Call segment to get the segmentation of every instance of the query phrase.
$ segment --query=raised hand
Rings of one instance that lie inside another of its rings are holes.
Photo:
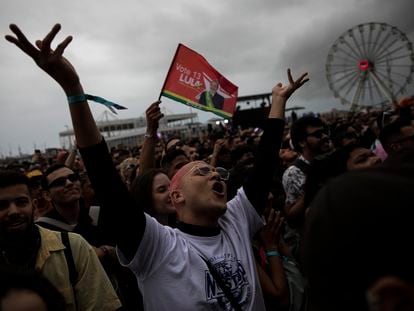
[[[37,65],[47,73],[62,86],[67,95],[80,94],[80,85],[79,78],[73,66],[67,59],[62,56],[65,49],[72,40],[71,36],[66,37],[60,44],[58,44],[55,50],[51,49],[51,43],[61,28],[60,24],[56,24],[46,36],[43,40],[37,40],[35,46],[31,43],[29,41],[17,25],[11,24],[10,29],[16,36],[6,35],[5,37],[9,42],[13,43],[34,60]]]
[[[226,140],[224,139],[217,139],[214,145],[213,154],[218,155],[221,150],[225,145],[226,144]]]
[[[277,212],[273,209],[271,209],[267,222],[260,232],[260,236],[263,242],[266,249],[272,249],[276,250],[280,247],[281,235],[281,229],[284,222],[284,218],[280,216],[280,212]]]
[[[302,74],[297,80],[293,80],[290,69],[287,70],[289,84],[285,85],[281,84],[283,83],[278,83],[272,90],[272,96],[274,97],[276,96],[281,97],[287,100],[295,91],[308,81],[309,81],[308,74],[306,73]]]
[[[306,73],[302,74],[297,80],[293,80],[290,69],[287,70],[289,83],[290,84],[284,85],[280,83],[273,87],[272,92],[272,105],[269,114],[269,118],[278,118],[283,119],[285,112],[285,106],[288,99],[294,92],[309,80]]]
[[[159,105],[160,105],[161,101],[156,101],[149,106],[146,111],[147,130],[147,134],[156,137],[158,126],[159,128],[159,121],[163,116],[163,114],[161,113]]]

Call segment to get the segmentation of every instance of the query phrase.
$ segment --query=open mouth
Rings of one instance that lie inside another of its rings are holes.
[[[223,196],[225,195],[225,188],[223,183],[218,181],[214,182],[212,189],[214,193],[218,195]]]

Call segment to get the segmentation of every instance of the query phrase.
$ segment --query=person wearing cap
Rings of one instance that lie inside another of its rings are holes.
[[[207,163],[199,161],[186,164],[173,177],[170,188],[172,202],[176,209],[179,222],[176,229],[160,225],[156,220],[145,214],[139,203],[133,201],[114,166],[106,144],[97,127],[91,113],[78,76],[73,66],[61,55],[73,37],[68,37],[52,51],[50,44],[60,29],[60,25],[55,25],[43,41],[38,41],[35,48],[16,26],[12,24],[11,29],[17,37],[5,37],[34,59],[38,66],[60,84],[67,96],[75,96],[80,100],[69,106],[78,145],[90,178],[102,207],[103,222],[116,240],[118,255],[122,263],[130,268],[136,276],[144,298],[144,305],[147,310],[265,310],[250,243],[252,236],[264,225],[260,215],[265,206],[272,177],[277,165],[283,130],[285,105],[290,95],[307,81],[306,74],[294,81],[288,70],[289,84],[285,85],[278,83],[272,90],[272,105],[258,149],[252,177],[238,192],[234,199],[227,203],[225,180],[229,174],[223,169],[211,167]]]
[[[53,210],[53,206],[49,199],[47,200],[45,192],[42,187],[42,183],[43,173],[38,169],[33,169],[26,173],[26,175],[29,179],[30,183],[30,189],[33,199],[36,199],[37,204],[35,205],[34,214],[34,218],[35,220]]]

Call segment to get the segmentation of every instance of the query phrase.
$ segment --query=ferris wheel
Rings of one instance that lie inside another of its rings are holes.
[[[384,105],[391,104],[398,96],[407,92],[407,86],[412,84],[412,78],[414,70],[414,56],[412,44],[404,33],[395,27],[384,23],[365,23],[354,27],[343,33],[333,44],[328,54],[326,65],[326,74],[329,86],[336,98],[340,99],[342,104],[351,105],[351,111],[358,107]]]

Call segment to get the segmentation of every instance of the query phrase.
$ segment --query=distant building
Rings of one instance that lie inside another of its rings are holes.
[[[146,131],[146,120],[143,116],[139,118],[121,119],[98,121],[97,125],[103,136],[104,136],[109,148],[116,147],[121,144],[128,147],[135,147],[143,142]],[[201,130],[208,127],[206,124],[202,124],[198,121],[198,117],[197,113],[186,113],[182,114],[177,114],[165,115],[160,121],[160,125],[158,131],[159,134],[165,137],[175,136],[179,136],[183,138],[188,138],[192,137]],[[59,133],[59,137],[62,148],[68,149],[73,146],[75,139],[74,133],[72,129],[68,129]]]

